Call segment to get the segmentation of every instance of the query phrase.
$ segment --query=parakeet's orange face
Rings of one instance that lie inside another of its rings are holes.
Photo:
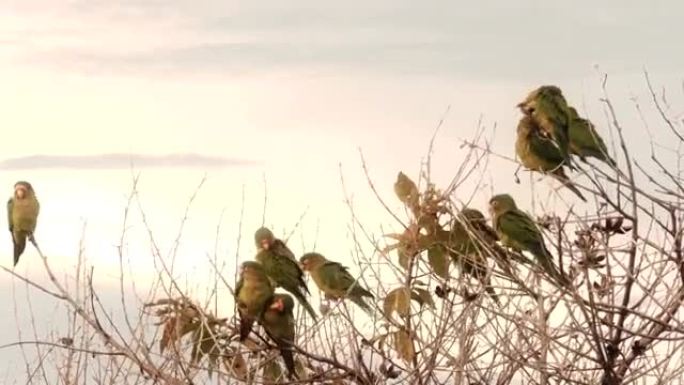
[[[27,190],[26,186],[22,185],[18,185],[16,186],[15,187],[15,194],[16,198],[20,199],[24,199],[25,198],[27,194]]]
[[[257,262],[252,261],[248,261],[243,263],[240,267],[240,272],[239,272],[242,277],[258,277],[261,272],[261,265]]]
[[[284,310],[284,304],[282,299],[280,298],[278,298],[274,300],[269,307],[271,309],[281,312]]]
[[[507,194],[501,194],[495,196],[490,199],[489,204],[489,212],[492,217],[504,213],[508,211],[516,208],[515,202],[511,196]]]
[[[23,199],[28,197],[33,194],[33,189],[30,183],[25,181],[19,181],[15,183],[14,188],[14,194],[15,198],[19,199]]]
[[[269,250],[269,249],[275,241],[275,237],[271,231],[271,230],[265,227],[262,227],[257,230],[254,237],[257,248],[264,250]]]
[[[504,211],[503,203],[499,201],[501,200],[496,199],[492,199],[489,203],[488,212],[489,210],[490,216],[494,217]]]
[[[262,239],[260,243],[262,249],[265,250],[269,250],[269,249],[271,245],[271,241],[268,239]]]

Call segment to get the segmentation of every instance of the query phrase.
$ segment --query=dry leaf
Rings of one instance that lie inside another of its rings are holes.
[[[383,305],[383,309],[387,317],[391,317],[392,312],[395,311],[400,315],[404,317],[410,315],[410,299],[411,295],[408,289],[404,287],[400,287],[393,290],[386,296]]]
[[[411,293],[411,299],[419,303],[420,307],[427,305],[433,308],[436,306],[430,294],[427,290],[420,288],[414,288]]]
[[[242,354],[236,354],[229,356],[224,357],[224,364],[228,372],[235,378],[242,381],[246,380],[248,371],[247,367],[247,363]]]
[[[394,332],[394,336],[395,350],[401,358],[408,362],[412,361],[415,355],[415,354],[411,338],[407,332],[403,330]]]
[[[276,384],[283,376],[282,370],[280,366],[276,361],[272,355],[271,357],[267,358],[267,362],[265,362],[264,368],[262,373],[263,379],[264,384]]]

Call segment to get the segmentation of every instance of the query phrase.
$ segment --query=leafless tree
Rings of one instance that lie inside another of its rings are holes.
[[[666,146],[653,147],[651,154],[634,153],[607,92],[607,77],[602,84],[606,131],[611,131],[618,167],[586,163],[579,165],[574,180],[592,201],[579,213],[574,206],[552,207],[536,202],[526,210],[536,217],[562,271],[573,279],[572,288],[558,288],[524,255],[492,242],[459,215],[475,194],[490,194],[483,183],[492,156],[515,162],[512,156],[494,152],[484,127],[462,145],[460,164],[450,185],[438,186],[431,180],[432,142],[419,175],[405,176],[408,189],[397,189],[397,197],[383,195],[375,184],[364,159],[363,168],[370,188],[394,225],[390,228],[365,222],[359,217],[343,177],[341,181],[350,215],[349,228],[353,241],[349,253],[363,282],[378,297],[374,315],[366,315],[344,302],[323,303],[320,308],[323,315],[316,323],[299,312],[295,349],[298,380],[288,380],[275,346],[259,328],[244,344],[237,341],[235,312],[222,318],[217,315],[216,296],[232,293],[236,276],[225,276],[216,254],[205,259],[215,273],[210,298],[200,299],[176,278],[174,262],[188,212],[184,215],[170,253],[163,253],[137,199],[137,177],[125,209],[119,256],[118,304],[114,309],[97,294],[98,268],[90,265],[82,249],[74,275],[58,278],[46,255],[40,253],[49,284],[39,283],[5,268],[31,294],[14,305],[31,310],[31,296],[50,296],[68,318],[65,329],[41,336],[35,323],[46,322],[32,317],[28,335],[23,324],[16,345],[26,353],[25,373],[30,383],[101,384],[287,383],[370,384],[400,383],[427,384],[683,384],[684,374],[684,331],[682,308],[684,301],[683,209],[682,149],[684,145],[684,121],[677,121],[664,93],[659,97],[646,73],[646,85],[660,120],[647,124],[650,131],[659,130],[668,138]],[[158,277],[146,285],[146,294],[140,296],[123,247],[127,234],[129,213],[136,209],[146,227]],[[461,224],[477,245],[469,256],[456,253],[450,240],[437,236]],[[475,181],[476,188],[466,197],[459,188],[466,181]],[[242,218],[236,243],[242,240]],[[641,113],[642,106],[635,102],[635,110]],[[496,186],[505,191],[505,182]]]

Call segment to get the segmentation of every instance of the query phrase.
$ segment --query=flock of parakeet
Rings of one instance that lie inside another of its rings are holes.
[[[234,293],[240,318],[239,336],[242,342],[247,338],[255,321],[259,323],[279,348],[291,378],[296,377],[292,346],[295,338],[294,297],[315,320],[318,316],[305,297],[310,293],[303,276],[306,270],[327,299],[339,300],[348,298],[369,314],[373,308],[363,299],[375,297],[348,272],[346,267],[315,252],[306,253],[297,261],[291,250],[267,228],[263,227],[255,232],[256,260],[242,263]],[[590,121],[580,117],[575,109],[568,104],[557,86],[543,86],[531,92],[518,106],[524,114],[518,125],[515,152],[525,168],[553,176],[583,200],[587,200],[565,174],[565,168],[576,170],[571,156],[575,155],[585,162],[587,157],[594,157],[615,168],[615,161],[608,155],[606,146]],[[497,242],[518,252],[526,251],[533,255],[538,266],[559,286],[568,287],[572,284],[554,265],[553,258],[545,244],[541,230],[530,216],[518,209],[511,195],[501,194],[490,198],[489,206],[493,227],[488,226],[484,215],[475,209],[465,208],[459,214],[459,220],[452,223],[450,231],[442,231],[437,237],[450,244],[449,254],[454,261],[460,264],[463,271],[481,281],[489,295],[498,303],[500,302],[489,281],[483,247],[492,250],[502,259],[512,257]],[[20,181],[14,185],[14,192],[7,205],[9,226],[14,246],[14,265],[16,266],[28,240],[35,244],[34,234],[40,207],[31,183]],[[411,203],[411,182],[400,172],[394,191],[407,204]],[[292,295],[274,292],[278,286]]]
[[[260,323],[268,335],[278,346],[291,379],[296,376],[292,347],[295,335],[294,304],[293,295],[315,321],[318,316],[305,297],[310,292],[304,280],[304,271],[308,271],[314,282],[327,298],[337,300],[348,298],[366,311],[371,311],[371,307],[364,301],[363,297],[373,298],[372,294],[361,286],[343,265],[326,259],[323,255],[314,252],[306,253],[297,261],[293,253],[282,240],[276,238],[269,228],[262,227],[255,232],[255,243],[258,250],[254,261],[243,262],[240,269],[239,279],[235,288],[235,296],[240,319],[239,338],[243,342],[248,336],[255,321]],[[281,287],[292,295],[274,292],[277,287]]]
[[[546,85],[533,90],[518,106],[524,115],[519,121],[515,146],[516,154],[522,165],[528,169],[552,176],[586,202],[586,199],[566,175],[565,168],[576,169],[571,156],[575,155],[585,162],[589,156],[602,161],[612,167],[616,167],[616,163],[608,154],[606,145],[589,120],[580,117],[575,109],[569,105],[558,86]],[[494,229],[488,228],[483,215],[479,211],[468,208],[461,210],[462,221],[452,224],[449,239],[452,259],[461,263],[464,272],[480,280],[491,297],[498,302],[497,297],[488,281],[484,254],[475,247],[479,244],[494,251],[501,261],[509,258],[497,248],[496,241],[518,252],[525,251],[533,255],[537,265],[558,285],[566,288],[571,285],[570,279],[561,273],[553,263],[553,257],[546,246],[540,229],[532,218],[518,208],[513,198],[507,194],[499,194],[489,200],[489,209]],[[470,228],[466,230],[461,223],[467,224]]]
[[[579,116],[575,108],[569,106],[560,89],[555,86],[548,85],[539,87],[530,93],[525,100],[517,105],[524,114],[518,125],[515,145],[516,153],[522,165],[529,169],[551,175],[572,191],[584,201],[587,200],[565,174],[564,166],[576,170],[570,155],[578,156],[583,162],[588,157],[594,157],[615,168],[616,163],[608,154],[604,140],[599,136],[591,122]]]

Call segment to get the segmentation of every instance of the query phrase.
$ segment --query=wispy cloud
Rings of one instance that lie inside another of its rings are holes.
[[[168,167],[217,168],[252,165],[257,163],[251,160],[188,154],[148,155],[120,153],[78,156],[60,155],[37,155],[5,159],[0,162],[0,169],[9,170],[61,168],[79,169],[112,169],[158,167]]]
[[[590,69],[592,64],[599,63],[613,71],[641,69],[643,65],[678,70],[684,62],[684,56],[675,49],[683,25],[676,20],[682,9],[646,5],[626,5],[616,0],[596,4],[587,1],[547,6],[532,0],[523,0],[510,6],[485,7],[473,2],[442,2],[436,7],[422,7],[406,0],[368,3],[354,0],[335,5],[307,0],[283,7],[276,1],[233,7],[221,1],[209,0],[190,6],[178,1],[120,1],[115,3],[99,1],[72,2],[59,7],[59,12],[38,17],[40,7],[16,6],[16,27],[0,27],[0,37],[24,39],[24,46],[12,50],[12,65],[53,67],[60,72],[78,72],[103,76],[130,75],[146,76],[220,75],[288,69],[331,69],[347,72],[351,69],[389,73],[465,75],[470,77],[520,79],[556,78]],[[34,25],[40,25],[51,32],[36,31]],[[669,28],[652,28],[663,24]]]

